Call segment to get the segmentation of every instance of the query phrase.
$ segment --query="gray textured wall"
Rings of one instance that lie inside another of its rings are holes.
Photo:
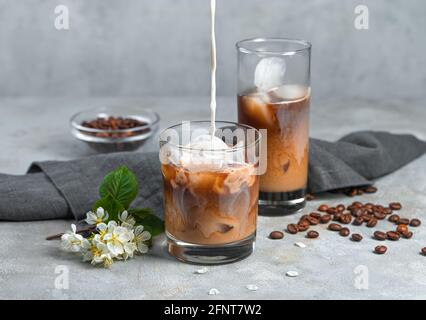
[[[0,0],[0,96],[36,96],[193,95],[208,95],[209,88],[209,0]],[[217,25],[218,49],[218,95],[232,95],[235,91],[236,54],[234,44],[239,39],[257,36],[276,36],[305,38],[313,43],[313,62],[312,77],[314,94],[320,98],[338,96],[360,96],[370,98],[426,98],[426,18],[426,0],[302,0],[218,0]],[[70,31],[59,31],[54,28],[54,6],[64,4],[70,8]],[[359,4],[367,4],[370,10],[370,29],[361,31],[354,28],[354,7]]]

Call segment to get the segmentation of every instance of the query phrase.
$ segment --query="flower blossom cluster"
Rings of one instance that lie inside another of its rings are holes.
[[[151,234],[141,225],[135,226],[135,220],[126,210],[119,215],[119,222],[112,220],[108,221],[108,213],[102,208],[98,208],[96,212],[88,212],[87,217],[85,221],[96,228],[96,232],[92,233],[88,238],[84,238],[82,235],[77,233],[75,224],[71,224],[71,230],[62,235],[61,240],[61,246],[64,251],[78,253],[83,257],[83,261],[90,261],[92,265],[97,265],[101,264],[105,267],[109,267],[113,262],[114,259],[121,260],[126,260],[139,253],[144,255],[148,250],[147,241],[151,239]]]

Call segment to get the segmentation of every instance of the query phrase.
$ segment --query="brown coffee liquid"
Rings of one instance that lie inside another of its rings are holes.
[[[255,173],[255,168],[250,165],[236,165],[219,171],[197,170],[190,170],[170,164],[163,164],[162,168],[164,188],[164,196],[165,224],[167,232],[176,239],[194,244],[225,244],[242,240],[254,234],[256,229],[259,178]]]
[[[287,85],[270,92],[261,94],[255,91],[238,96],[238,122],[260,129],[267,129],[267,169],[260,179],[260,192],[292,192],[306,188],[308,168],[309,116],[309,110],[310,96],[308,88]]]

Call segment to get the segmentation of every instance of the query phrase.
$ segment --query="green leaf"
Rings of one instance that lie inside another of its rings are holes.
[[[138,190],[138,185],[137,180],[134,174],[125,166],[122,166],[106,175],[100,187],[99,191],[101,198],[105,198],[109,197],[117,201],[121,204],[124,209],[128,209],[131,203],[136,197]]]
[[[135,219],[137,224],[143,225],[146,230],[150,232],[153,237],[158,235],[164,232],[164,224],[163,220],[162,220],[152,213],[152,210],[147,208],[134,208],[128,210],[129,214],[131,214]]]
[[[118,215],[124,211],[125,209],[122,204],[113,198],[109,195],[106,196],[96,202],[93,207],[93,211],[96,212],[96,210],[100,207],[101,207],[106,211],[108,212],[109,216],[109,217],[108,221],[113,220],[118,220]]]

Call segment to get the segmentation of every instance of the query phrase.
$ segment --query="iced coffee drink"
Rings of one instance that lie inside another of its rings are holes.
[[[164,215],[166,231],[169,242],[169,251],[173,256],[185,261],[203,263],[222,263],[237,260],[251,253],[253,249],[258,209],[259,176],[257,175],[258,159],[256,155],[258,141],[254,140],[250,142],[251,137],[246,136],[246,131],[255,129],[230,123],[216,123],[216,136],[209,135],[209,123],[210,122],[191,122],[188,131],[189,143],[172,143],[170,137],[182,137],[182,125],[169,129],[162,133],[162,145],[160,151],[164,189]],[[224,135],[233,135],[226,138],[220,133],[224,127]],[[236,130],[241,130],[239,134],[234,134]],[[260,139],[256,129],[255,136]],[[175,134],[169,130],[176,130]]]
[[[267,129],[267,169],[260,179],[260,199],[259,203],[267,212],[286,213],[295,212],[303,207],[305,203],[304,197],[307,184],[308,170],[309,136],[309,112],[310,96],[309,75],[310,45],[303,41],[279,39],[256,39],[243,41],[237,44],[239,52],[239,81],[238,104],[238,121],[260,129]]]

